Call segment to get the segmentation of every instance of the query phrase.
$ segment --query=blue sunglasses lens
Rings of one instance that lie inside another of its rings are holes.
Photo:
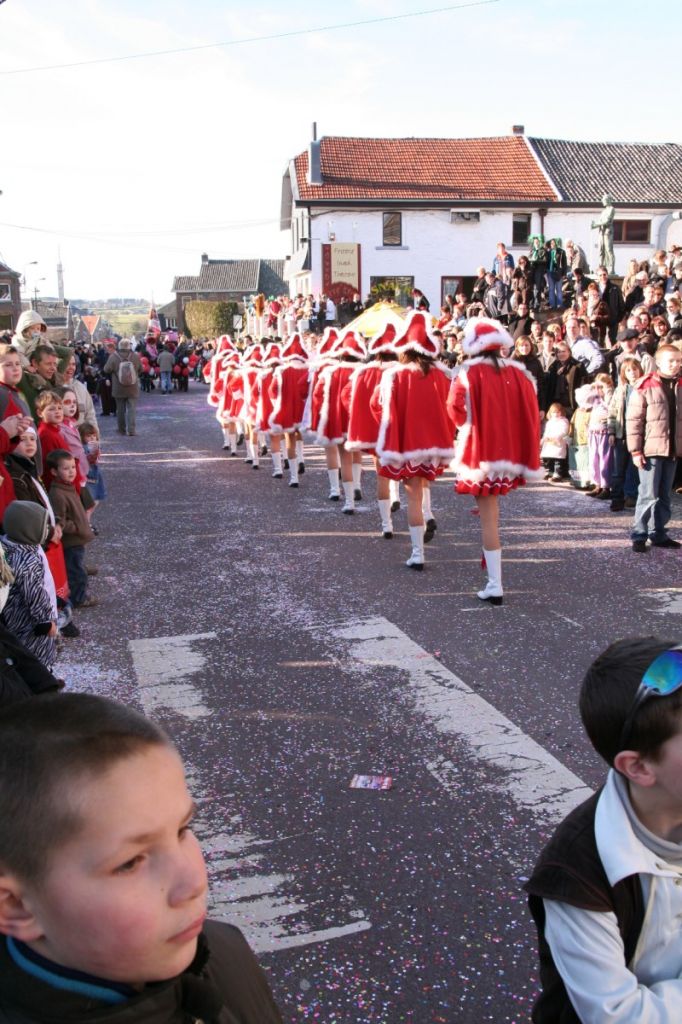
[[[650,665],[642,679],[642,685],[648,689],[655,691],[658,695],[665,696],[670,694],[682,687],[682,649],[676,648],[663,653]]]

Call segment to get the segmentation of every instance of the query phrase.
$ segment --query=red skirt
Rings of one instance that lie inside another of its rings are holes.
[[[524,477],[519,476],[512,479],[504,478],[500,478],[493,480],[489,480],[485,479],[478,482],[473,482],[465,480],[457,481],[454,486],[455,493],[462,494],[469,494],[482,497],[493,496],[502,496],[521,486],[525,486],[526,481]]]
[[[421,463],[413,464],[408,462],[398,467],[386,466],[380,466],[378,470],[379,475],[386,478],[396,480],[404,480],[419,477],[431,481],[444,473],[446,466],[438,466],[427,463]]]
[[[45,552],[47,561],[53,577],[57,597],[68,600],[69,596],[69,587],[64,555],[63,547],[61,542],[50,542]]]

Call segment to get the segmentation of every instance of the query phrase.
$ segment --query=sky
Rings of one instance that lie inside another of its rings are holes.
[[[649,8],[637,0],[469,0],[469,6],[370,24],[336,26],[455,6],[446,0],[292,0],[264,3],[221,0],[6,0],[0,4],[0,258],[25,276],[30,294],[56,295],[58,250],[63,262],[67,298],[153,297],[157,305],[170,300],[174,275],[198,273],[202,251],[212,258],[284,258],[289,234],[279,232],[281,181],[290,159],[307,147],[315,120],[319,135],[478,137],[508,135],[513,124],[523,124],[530,136],[598,141],[680,142],[682,120],[677,115],[682,66],[666,34],[679,24],[679,0],[660,0]],[[42,70],[27,70],[189,47],[204,47],[186,52]]]

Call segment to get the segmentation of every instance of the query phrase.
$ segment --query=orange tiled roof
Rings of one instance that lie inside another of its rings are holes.
[[[556,200],[557,196],[545,177],[521,136],[475,139],[441,139],[326,137],[321,140],[322,185],[311,185],[307,183],[308,152],[300,153],[294,160],[299,197],[302,201],[353,200],[374,200],[517,201],[540,202]]]

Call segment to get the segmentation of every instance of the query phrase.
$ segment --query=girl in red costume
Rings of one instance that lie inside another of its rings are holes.
[[[312,404],[320,408],[317,437],[317,443],[325,447],[337,447],[341,466],[341,472],[345,501],[342,511],[346,514],[353,514],[355,510],[355,500],[361,499],[360,482],[362,452],[347,451],[344,446],[348,430],[351,385],[350,379],[359,362],[366,357],[367,351],[364,339],[352,330],[345,330],[333,352],[337,360],[323,369],[316,384]]]
[[[258,394],[258,382],[259,372],[263,365],[263,349],[259,343],[250,348],[243,358],[241,371],[244,390],[244,415],[247,456],[244,461],[255,469],[259,469],[259,445],[258,430],[256,425]]]
[[[309,431],[316,437],[318,431],[323,392],[317,390],[317,384],[323,369],[335,362],[334,351],[339,341],[339,336],[334,327],[325,329],[321,341],[309,370],[309,385],[308,396],[304,413],[302,429]],[[336,446],[326,445],[324,450],[330,489],[329,500],[338,501],[340,497],[339,482],[339,454]]]
[[[510,334],[496,321],[479,318],[468,321],[461,347],[467,358],[453,382],[448,405],[459,429],[454,464],[456,475],[455,492],[474,494],[480,515],[484,557],[489,582],[477,595],[480,600],[499,606],[503,601],[498,497],[543,475],[539,455],[539,416],[534,377],[518,362],[502,359],[499,353],[503,347],[514,347]]]
[[[269,422],[272,411],[272,404],[270,396],[270,388],[275,370],[281,360],[281,353],[279,345],[271,344],[266,349],[263,360],[263,366],[259,370],[254,390],[256,396],[255,405],[255,428],[257,433],[255,444],[256,457],[258,457],[259,445],[263,444],[266,435],[270,443],[269,428]],[[277,479],[277,474],[282,475],[281,464],[280,435],[274,438],[274,447],[270,444],[270,449],[273,455],[273,476]]]
[[[345,446],[348,451],[365,451],[373,455],[377,474],[377,500],[381,519],[382,535],[386,540],[393,537],[391,489],[392,480],[380,475],[380,464],[375,452],[379,429],[379,425],[370,407],[373,394],[380,383],[383,372],[398,359],[394,344],[397,329],[389,322],[382,331],[374,337],[369,345],[369,354],[371,361],[358,367],[352,374],[348,434]]]
[[[454,455],[454,424],[447,410],[447,401],[451,380],[450,372],[445,365],[436,361],[440,348],[440,341],[431,334],[428,324],[428,313],[417,309],[409,315],[401,335],[395,339],[394,346],[399,355],[399,363],[386,369],[372,399],[372,407],[379,422],[376,454],[380,463],[380,476],[404,480],[407,492],[409,529],[413,550],[405,565],[413,569],[423,570],[425,529],[423,509],[423,489],[429,482],[442,474]]]
[[[230,352],[226,352],[220,357],[222,365],[221,379],[222,383],[216,416],[222,428],[224,441],[222,449],[229,449],[232,458],[237,456],[237,433],[243,394],[243,387],[241,379],[239,353],[235,350]],[[239,390],[239,400],[235,401],[235,390]]]
[[[274,371],[270,392],[272,408],[269,424],[270,434],[273,447],[273,463],[275,459],[274,446],[277,442],[277,435],[285,435],[290,475],[289,487],[298,487],[298,478],[302,465],[302,442],[299,432],[302,426],[308,392],[308,354],[303,345],[299,334],[295,333],[282,350],[282,364]]]

